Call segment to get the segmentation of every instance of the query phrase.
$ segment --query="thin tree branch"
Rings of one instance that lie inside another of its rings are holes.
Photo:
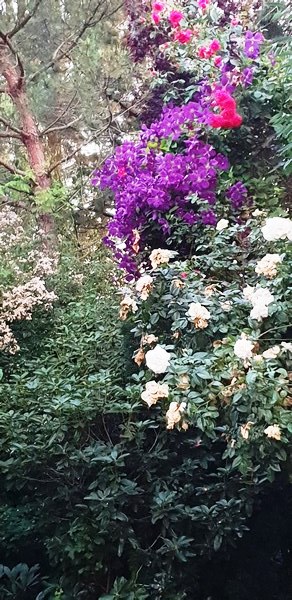
[[[65,40],[61,44],[56,50],[51,60],[28,78],[28,83],[31,83],[33,81],[42,73],[54,66],[55,63],[59,61],[70,53],[74,48],[87,30],[88,29],[93,27],[99,23],[105,16],[110,17],[124,5],[120,5],[111,12],[107,13],[107,7],[108,5],[106,0],[100,0],[92,11],[90,16],[85,21],[79,31],[74,34],[72,34]],[[99,16],[95,20],[95,17],[98,11],[104,4],[107,4],[105,8]],[[68,47],[60,53],[62,46],[63,46],[70,41],[71,38],[72,40]]]
[[[13,132],[15,132],[21,139],[22,133],[22,131],[18,128],[12,124],[7,120],[3,117],[0,116],[0,123],[1,123],[8,128]]]
[[[21,136],[19,134],[11,132],[4,132],[0,131],[0,138],[10,138],[21,139]]]
[[[106,126],[100,130],[96,132],[95,133],[95,134],[81,144],[73,151],[68,155],[65,157],[61,159],[51,167],[48,171],[48,175],[60,165],[66,162],[75,156],[81,149],[92,141],[98,136],[105,132],[110,126],[111,122],[111,120],[109,120]]]
[[[3,159],[0,156],[0,166],[4,167],[7,170],[11,173],[13,174],[17,174],[21,176],[25,176],[27,174],[23,171],[18,169],[12,165],[8,163]]]
[[[63,118],[68,111],[76,97],[77,93],[77,91],[76,91],[73,96],[60,115],[53,121],[41,132],[41,136],[46,134],[55,124]]]
[[[35,14],[42,1],[43,0],[36,0],[35,4],[31,12],[26,15],[22,20],[17,23],[16,24],[13,29],[9,32],[7,34],[8,37],[11,38],[22,29],[25,27],[25,26],[31,19]]]
[[[50,133],[55,131],[59,131],[70,128],[82,118],[81,116],[80,116],[75,119],[67,124],[62,125],[54,127],[49,128],[41,132],[40,136],[44,136],[49,134]]]

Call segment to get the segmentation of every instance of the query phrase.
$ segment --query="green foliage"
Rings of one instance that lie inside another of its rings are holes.
[[[11,569],[4,565],[0,565],[0,579],[6,580],[5,581],[4,585],[0,587],[1,598],[16,600],[26,600],[29,596],[30,590],[34,591],[39,582],[39,565],[34,565],[33,567],[29,568],[27,564],[20,564]],[[36,597],[36,600],[40,600],[44,596],[40,594]],[[5,596],[2,594],[5,593]]]

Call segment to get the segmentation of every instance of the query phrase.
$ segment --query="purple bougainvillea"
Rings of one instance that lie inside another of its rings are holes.
[[[159,240],[159,245],[163,244],[173,231],[173,227],[183,226],[190,227],[194,225],[215,226],[217,221],[214,209],[219,174],[229,168],[228,160],[224,155],[217,153],[211,145],[202,141],[192,130],[193,121],[198,107],[193,102],[188,105],[165,109],[160,120],[148,128],[144,127],[137,142],[126,142],[116,150],[115,155],[107,160],[100,171],[94,175],[93,184],[98,185],[103,189],[108,188],[115,194],[116,214],[110,223],[106,242],[115,250],[115,254],[121,267],[131,272],[136,272],[135,250],[138,232],[139,252],[146,246],[155,245],[155,239]]]

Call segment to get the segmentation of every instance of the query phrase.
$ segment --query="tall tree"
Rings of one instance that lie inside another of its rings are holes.
[[[108,134],[109,128],[113,136],[117,127],[111,103],[106,92],[109,87],[119,86],[122,94],[127,91],[127,82],[124,74],[127,63],[126,52],[122,51],[118,27],[121,20],[119,0],[84,0],[80,1],[54,0],[18,0],[14,2],[4,0],[0,6],[1,22],[3,29],[0,33],[0,138],[6,142],[23,165],[23,155],[21,148],[25,149],[29,167],[37,189],[47,189],[51,182],[51,176],[62,163],[77,153],[81,144]],[[0,158],[0,164],[14,173],[24,172],[18,165],[7,161],[4,154]],[[101,147],[106,144],[101,138]]]

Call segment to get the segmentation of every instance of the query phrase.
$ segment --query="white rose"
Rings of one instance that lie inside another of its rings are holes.
[[[287,351],[292,352],[292,343],[290,342],[282,342],[281,345],[285,351]]]
[[[150,408],[154,403],[155,405],[160,398],[167,398],[169,392],[167,384],[160,384],[153,380],[146,383],[146,389],[142,392],[141,396],[142,400],[146,402]]]
[[[268,426],[264,431],[268,438],[274,439],[278,441],[282,440],[281,439],[281,432],[280,428],[277,424],[273,424],[275,425]]]
[[[232,307],[232,302],[230,301],[226,301],[222,303],[220,303],[222,310],[226,312],[230,312],[230,311]]]
[[[208,320],[210,319],[211,315],[209,311],[203,306],[199,303],[194,303],[194,302],[190,304],[189,309],[187,313],[187,315],[191,320],[194,324],[196,328],[201,329],[205,329],[208,325]]]
[[[273,359],[277,357],[281,350],[280,346],[276,345],[263,352],[263,354],[262,354],[265,359]]]
[[[264,275],[265,277],[272,278],[277,275],[277,264],[282,263],[282,257],[278,254],[266,254],[257,264],[255,268],[255,272],[260,275]]]
[[[223,219],[219,220],[216,226],[216,230],[220,232],[229,226],[229,221],[226,219]]]
[[[264,211],[257,209],[256,210],[252,212],[252,216],[257,217],[262,215]]]
[[[257,303],[261,303],[267,305],[271,304],[274,300],[274,297],[268,289],[266,288],[257,287],[254,292],[251,301],[254,307]]]
[[[141,277],[140,277],[136,283],[136,290],[141,294],[141,298],[142,300],[146,300],[147,299],[152,288],[153,280],[153,278],[149,275],[145,275]]]
[[[253,308],[250,313],[250,318],[256,320],[260,322],[263,318],[267,318],[268,316],[268,306],[262,303],[257,303]]]
[[[252,358],[253,354],[254,342],[253,342],[247,338],[246,334],[242,333],[241,336],[236,342],[234,346],[234,354],[239,358],[246,362],[248,359]]]
[[[152,350],[150,350],[146,353],[145,358],[147,367],[157,374],[160,374],[165,372],[169,364],[170,360],[170,354],[163,348],[159,344]]]
[[[166,249],[162,249],[158,248],[160,249],[154,249],[151,253],[149,257],[151,264],[153,269],[157,269],[159,265],[168,263],[170,259],[177,255],[177,252]]]
[[[248,301],[252,302],[252,297],[253,299],[254,290],[255,288],[251,286],[247,285],[247,287],[243,289],[243,294]]]
[[[281,239],[287,239],[292,240],[292,222],[290,219],[281,217],[273,217],[267,219],[265,224],[262,228],[262,233],[265,240],[270,241],[275,241]]]

